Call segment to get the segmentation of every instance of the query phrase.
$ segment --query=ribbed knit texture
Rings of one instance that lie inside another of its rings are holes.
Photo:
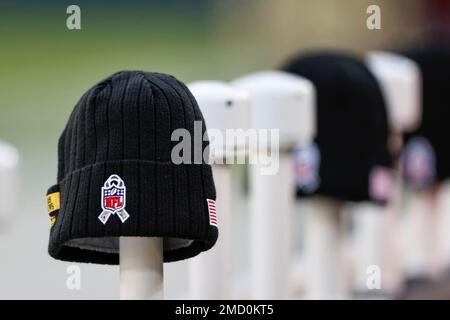
[[[321,157],[319,172],[320,180],[320,187],[312,194],[319,194],[333,197],[346,201],[357,201],[372,200],[378,203],[385,203],[379,199],[373,199],[369,193],[370,183],[369,177],[372,169],[378,166],[388,168],[392,166],[392,160],[388,150],[388,124],[387,113],[380,87],[376,80],[365,65],[354,57],[336,53],[318,53],[298,57],[289,63],[284,69],[289,72],[302,76],[312,81],[316,88],[317,114],[317,135],[315,141],[319,149]],[[307,196],[302,190],[298,190],[298,196]]]
[[[112,264],[118,264],[118,236],[164,237],[164,262],[189,258],[212,247],[218,236],[217,227],[210,225],[206,199],[216,199],[211,167],[206,163],[174,165],[171,161],[171,150],[178,142],[171,141],[172,131],[178,128],[185,128],[190,131],[194,146],[194,121],[202,121],[204,133],[207,129],[196,101],[185,85],[170,75],[135,71],[125,71],[114,74],[98,84],[85,93],[75,107],[60,138],[58,146],[58,184],[50,188],[48,194],[58,190],[61,194],[61,209],[56,214],[57,220],[50,233],[49,254],[60,260]],[[101,188],[111,174],[119,174],[126,186],[126,210],[131,216],[123,223],[113,215],[104,226],[97,218],[101,212]],[[173,246],[171,238],[193,240],[182,247]],[[84,239],[82,245],[74,245],[73,239]],[[205,141],[203,147],[209,144]]]

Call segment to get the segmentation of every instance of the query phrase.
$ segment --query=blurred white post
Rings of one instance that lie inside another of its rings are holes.
[[[4,215],[8,215],[12,214],[17,207],[18,183],[18,172],[17,172],[19,164],[19,154],[16,148],[11,145],[6,143],[7,142],[0,141],[0,204],[1,202],[0,211],[0,217]]]
[[[438,214],[437,221],[436,231],[435,229],[436,236],[435,243],[439,245],[437,249],[437,253],[438,257],[436,258],[437,268],[437,273],[442,274],[450,271],[450,201],[450,181],[444,181],[437,192],[436,206],[437,214]]]
[[[357,294],[362,294],[361,298],[366,298],[366,294],[371,292],[367,285],[369,267],[374,266],[378,267],[381,272],[386,271],[383,259],[384,245],[384,239],[386,232],[383,227],[385,226],[387,209],[368,203],[356,204],[352,211],[354,226],[353,242],[354,280],[353,288]],[[382,291],[376,290],[372,292],[380,295]],[[384,282],[383,272],[381,279]],[[384,285],[380,289],[385,290]]]
[[[288,274],[290,267],[290,248],[292,203],[294,186],[293,182],[292,161],[289,154],[279,153],[279,172],[275,175],[261,175],[261,165],[250,165],[250,182],[251,194],[250,203],[251,209],[250,224],[250,243],[252,298],[259,299],[287,299]]]
[[[373,265],[379,267],[382,272],[382,289],[392,294],[400,289],[402,279],[400,258],[406,253],[401,250],[401,235],[400,214],[399,210],[402,192],[401,167],[397,164],[397,173],[393,182],[392,197],[386,208],[367,203],[356,205],[353,211],[354,223],[355,284],[354,289],[359,293],[369,293],[366,282],[368,277],[367,268]],[[420,71],[417,65],[409,59],[395,54],[384,52],[369,52],[367,59],[367,65],[378,81],[382,90],[386,105],[391,134],[391,142],[397,142],[391,145],[391,151],[399,155],[402,149],[402,134],[413,130],[419,125],[421,117],[421,82]]]
[[[164,298],[163,281],[163,239],[152,237],[120,237],[120,298],[123,300],[152,300]]]
[[[435,225],[432,221],[436,219],[436,215],[432,192],[429,190],[418,192],[414,190],[407,190],[404,197],[405,203],[404,209],[405,211],[404,222],[404,244],[405,256],[404,270],[408,279],[424,279],[431,278],[436,275],[433,263],[433,254],[436,249],[434,241],[435,233],[433,229]]]
[[[421,98],[421,76],[420,69],[414,61],[402,56],[385,52],[369,52],[367,59],[367,65],[379,82],[387,105],[388,120],[392,131],[397,135],[415,130],[420,124],[422,115]]]
[[[216,244],[209,252],[203,253],[191,259],[189,263],[189,298],[197,300],[213,300],[230,299],[232,295],[231,291],[232,277],[231,231],[231,209],[232,205],[231,198],[231,169],[226,165],[213,165],[213,171],[214,179],[218,196],[217,206],[219,230],[219,238]]]
[[[287,291],[288,273],[290,269],[291,225],[291,217],[294,200],[294,166],[290,150],[297,144],[310,144],[315,133],[315,99],[314,88],[311,82],[301,77],[278,71],[264,71],[238,78],[232,84],[249,92],[250,96],[251,128],[258,130],[258,145],[251,145],[250,156],[250,245],[251,298],[258,299],[287,299]],[[279,136],[279,145],[274,146],[271,139],[276,131]],[[268,136],[261,135],[264,130]]]
[[[346,287],[342,257],[342,247],[344,236],[341,223],[342,213],[342,202],[327,197],[317,196],[304,201],[306,209],[305,216],[305,258],[307,265],[306,299],[342,299],[347,298],[348,291]]]
[[[232,276],[231,272],[232,264],[232,257],[231,252],[232,238],[231,219],[233,198],[232,200],[231,165],[238,158],[242,160],[245,156],[245,139],[234,139],[235,135],[230,139],[226,139],[226,130],[239,129],[246,130],[248,126],[249,101],[247,93],[222,82],[214,81],[199,81],[187,85],[198,103],[206,122],[210,141],[210,156],[213,163],[213,174],[216,187],[217,199],[217,207],[219,231],[219,238],[214,248],[191,259],[190,264],[189,284],[190,298],[195,299],[231,299],[231,290]]]

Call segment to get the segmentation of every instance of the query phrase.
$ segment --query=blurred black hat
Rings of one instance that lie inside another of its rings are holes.
[[[450,91],[449,77],[450,73],[450,50],[439,46],[426,45],[407,51],[404,55],[417,63],[422,73],[422,123],[416,131],[405,136],[405,147],[403,155],[404,178],[407,186],[420,189],[426,187],[450,177],[450,144],[448,140],[450,136],[450,100],[448,95]]]
[[[355,58],[339,53],[318,53],[301,56],[289,63],[284,69],[308,79],[315,85],[317,98],[317,135],[314,146],[298,149],[296,153],[296,169],[297,191],[299,196],[318,194],[333,197],[347,201],[358,201],[371,200],[378,203],[386,202],[392,191],[391,157],[388,151],[388,122],[386,109],[381,90],[376,80],[365,65]]]

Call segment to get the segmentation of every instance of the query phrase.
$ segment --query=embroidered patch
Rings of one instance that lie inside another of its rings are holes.
[[[381,166],[375,166],[371,171],[369,177],[369,194],[371,199],[382,202],[389,201],[393,195],[394,191],[394,176],[392,170],[388,168]]]
[[[58,210],[60,210],[60,195],[59,191],[54,193],[48,194],[46,198],[47,202],[48,213],[50,217],[52,227],[56,222],[56,215]]]
[[[423,188],[428,186],[435,181],[436,175],[436,157],[434,149],[430,142],[424,137],[418,136],[409,140],[405,147],[403,155],[404,175],[406,183],[415,188]]]
[[[51,214],[51,213],[60,209],[60,193],[58,192],[57,192],[47,195],[47,203],[48,213]]]
[[[295,182],[296,188],[302,191],[307,194],[313,193],[319,188],[320,184],[320,180],[319,171],[321,158],[320,154],[320,150],[316,144],[312,144],[306,147],[296,147],[293,152],[294,159],[295,173]]]
[[[212,225],[217,226],[217,222],[216,207],[216,201],[211,199],[206,199],[208,207],[209,217],[210,225]]]
[[[117,175],[111,175],[104,184],[101,190],[101,204],[103,211],[97,218],[105,225],[110,216],[116,214],[123,223],[129,218],[129,213],[125,210],[126,202],[126,187],[124,181]]]

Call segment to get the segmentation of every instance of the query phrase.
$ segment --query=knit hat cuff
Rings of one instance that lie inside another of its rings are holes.
[[[119,237],[162,237],[164,241],[164,261],[169,262],[189,258],[209,249],[216,243],[218,232],[215,211],[215,201],[216,197],[211,168],[208,164],[186,164],[176,165],[170,162],[159,162],[135,160],[119,160],[94,164],[75,171],[56,185],[50,188],[47,193],[47,204],[53,225],[50,233],[49,254],[54,258],[67,261],[112,264],[119,264]]]

